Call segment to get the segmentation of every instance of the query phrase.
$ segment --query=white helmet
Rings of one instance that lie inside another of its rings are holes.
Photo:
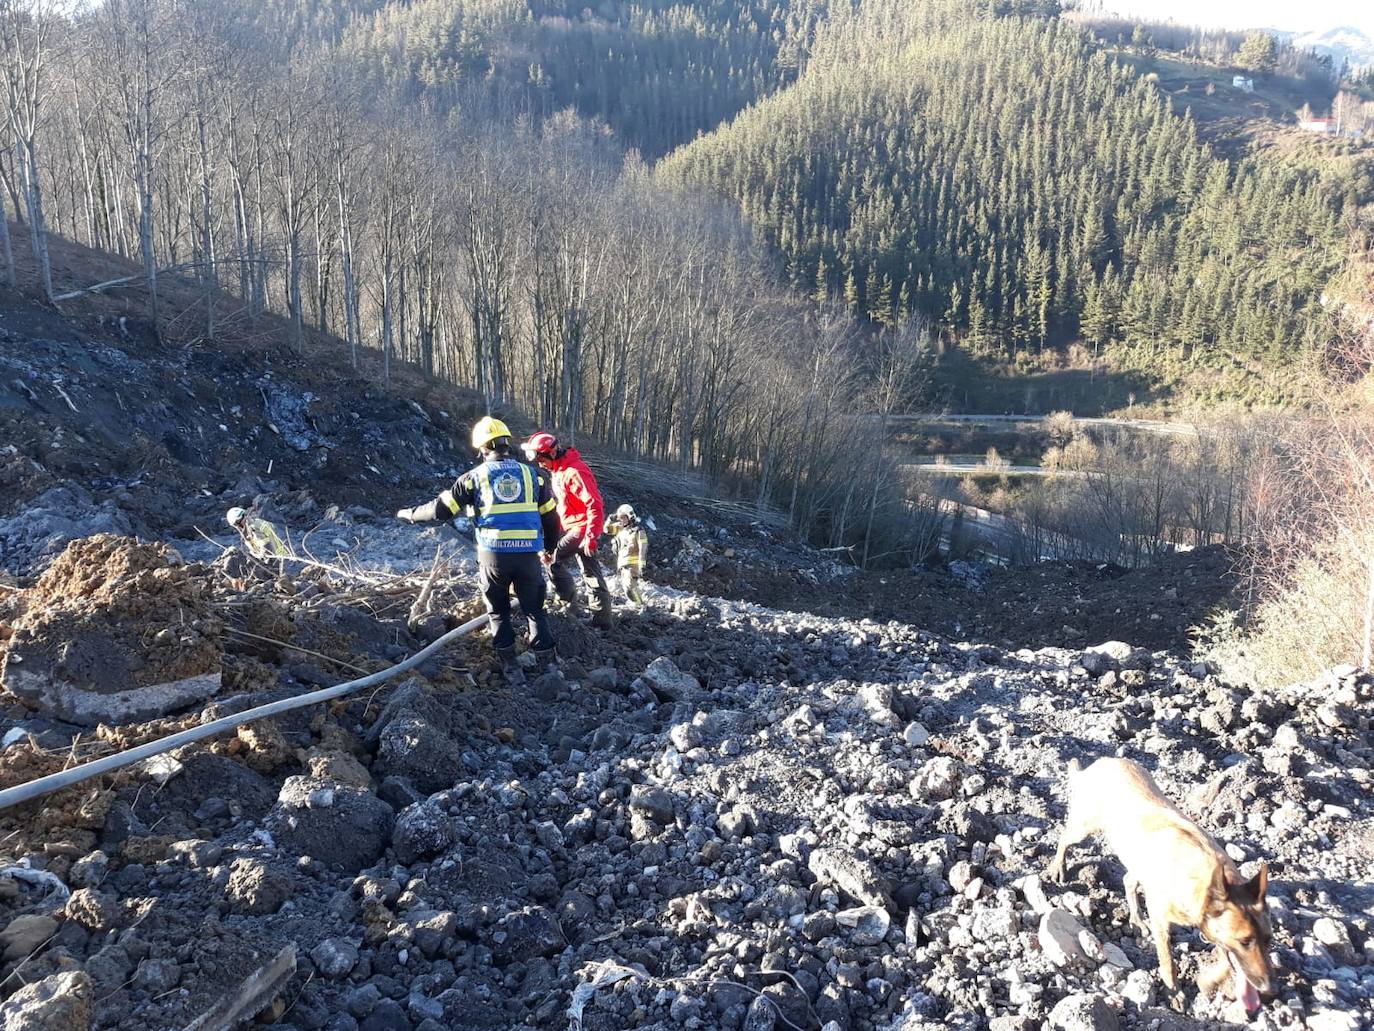
[[[615,514],[617,518],[626,518],[633,520],[637,517],[633,507],[629,504],[623,504],[617,509]]]
[[[233,527],[237,528],[240,522],[242,522],[247,515],[247,511],[241,507],[234,507],[229,509],[226,516],[228,524]]]

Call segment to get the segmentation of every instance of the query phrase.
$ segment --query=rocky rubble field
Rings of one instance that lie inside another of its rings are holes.
[[[1128,929],[1119,862],[1091,843],[1071,852],[1067,886],[1042,881],[1063,813],[1066,762],[1119,753],[1139,760],[1244,868],[1268,859],[1278,991],[1253,1022],[1262,1027],[1354,1031],[1374,1005],[1374,812],[1370,726],[1374,681],[1352,669],[1278,695],[1249,696],[1169,654],[1112,642],[1094,648],[1021,650],[953,643],[911,625],[800,614],[656,586],[648,609],[604,637],[556,616],[564,665],[513,690],[492,675],[486,642],[461,643],[401,683],[247,726],[230,736],[4,814],[0,902],[0,1015],[9,1029],[182,1028],[241,994],[261,1027],[345,1031],[505,1028],[874,1029],[948,1026],[1009,1031],[1217,1026],[1245,1019],[1234,1000],[1200,998],[1192,981],[1209,950],[1194,932],[1176,931],[1182,990],[1172,995],[1158,981],[1153,947]],[[443,626],[410,629],[395,593],[291,576],[247,592],[212,568],[196,567],[224,621],[224,689],[206,708],[131,727],[76,731],[10,706],[0,780],[6,786],[81,758],[353,675],[338,662],[376,670],[415,650]]]

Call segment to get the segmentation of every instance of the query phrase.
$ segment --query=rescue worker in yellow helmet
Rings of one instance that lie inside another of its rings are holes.
[[[511,457],[511,433],[503,421],[487,416],[478,421],[472,432],[472,444],[483,460],[432,502],[396,512],[397,518],[410,523],[453,520],[465,507],[472,509],[479,563],[479,580],[486,607],[494,627],[494,645],[509,683],[522,684],[525,678],[516,660],[515,637],[510,593],[512,589],[533,629],[530,645],[542,669],[555,660],[555,643],[545,610],[546,586],[540,557],[546,533],[557,534],[556,503],[546,483],[542,482],[528,464]]]
[[[274,526],[266,520],[249,514],[247,510],[241,507],[232,507],[226,514],[227,523],[238,532],[245,546],[253,557],[259,559],[287,558],[294,556],[291,548],[282,538]]]
[[[640,584],[642,568],[646,559],[649,540],[648,535],[631,504],[623,504],[617,510],[607,529],[612,538],[612,546],[616,556],[619,579],[628,600],[639,608],[644,608],[644,596]]]

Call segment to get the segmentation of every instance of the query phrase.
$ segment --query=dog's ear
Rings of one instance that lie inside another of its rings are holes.
[[[1227,880],[1225,867],[1221,864],[1216,863],[1207,895],[1207,914],[1212,917],[1217,917],[1223,912],[1229,902],[1232,889]]]
[[[1248,905],[1258,905],[1262,903],[1265,897],[1267,890],[1268,875],[1267,862],[1261,860],[1257,874],[1250,879],[1232,887],[1231,892],[1238,901]]]

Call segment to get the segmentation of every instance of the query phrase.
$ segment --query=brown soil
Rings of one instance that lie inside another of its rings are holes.
[[[50,669],[54,676],[78,685],[111,691],[156,684],[219,671],[222,654],[220,644],[222,622],[212,606],[211,583],[202,567],[183,564],[170,548],[105,534],[73,542],[21,598],[22,612],[13,619],[5,656],[6,666],[13,655],[21,655],[27,669]]]

